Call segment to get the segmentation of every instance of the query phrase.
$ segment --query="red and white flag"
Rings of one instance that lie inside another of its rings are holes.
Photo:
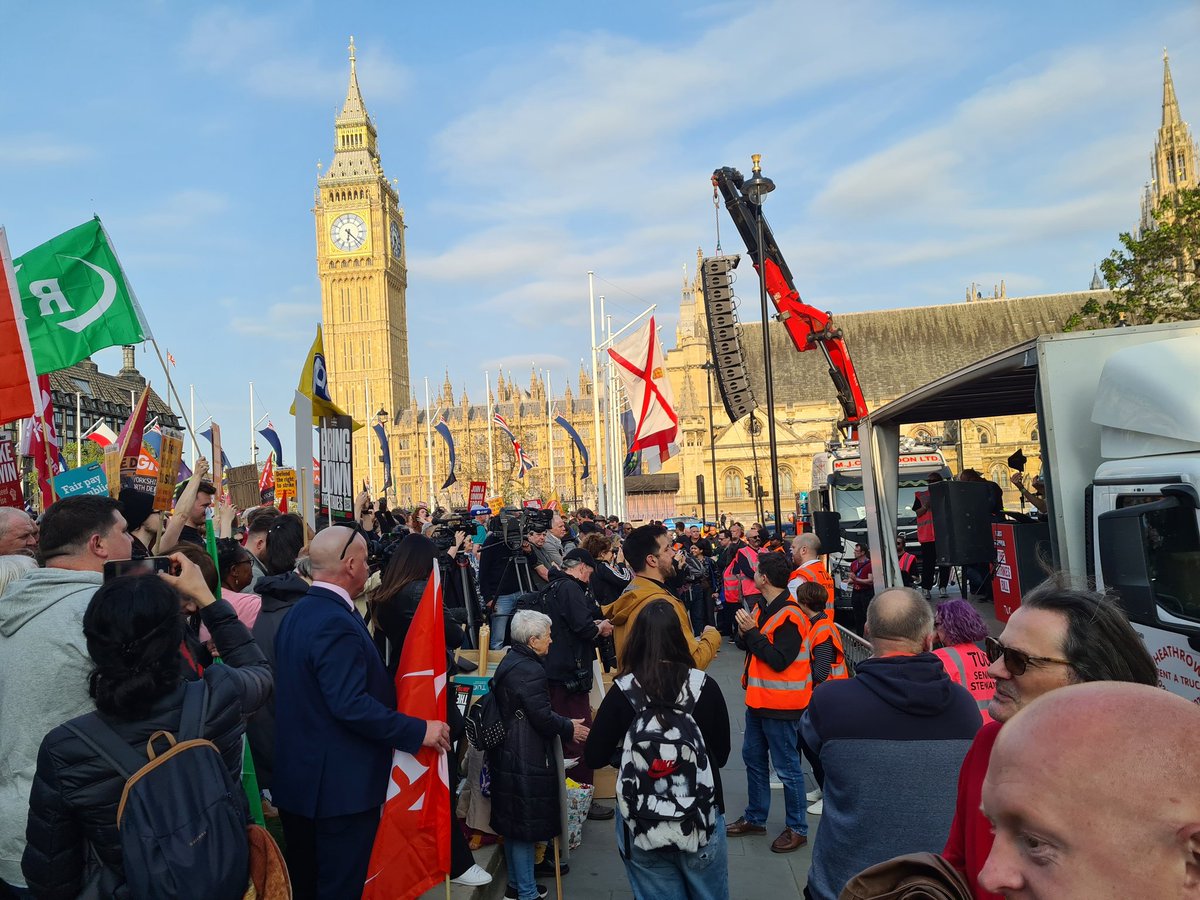
[[[87,434],[87,439],[93,441],[102,448],[108,447],[117,441],[118,436],[105,422],[100,422],[96,427]]]
[[[269,456],[260,476],[259,487],[260,491],[260,495],[265,492],[273,490],[275,485],[273,458],[273,454]]]
[[[395,750],[388,789],[370,860],[362,900],[411,900],[444,880],[450,869],[450,792],[447,754],[436,748],[422,747],[415,755]],[[397,710],[418,719],[446,721],[448,683],[442,589],[438,570],[435,566],[405,639],[396,676]]]
[[[0,425],[35,415],[37,396],[34,367],[23,313],[21,308],[17,283],[4,229],[0,227]]]
[[[628,449],[628,453],[657,448],[660,462],[665,462],[673,452],[672,444],[677,441],[679,420],[674,408],[673,391],[665,371],[663,354],[655,328],[655,318],[651,316],[648,323],[629,337],[612,347],[608,352],[617,365],[617,371],[627,394],[635,421],[634,433]]]
[[[56,500],[52,484],[53,475],[61,473],[61,456],[55,428],[51,391],[48,374],[35,377],[39,395],[34,416],[25,421],[25,433],[21,449],[22,454],[33,457],[37,472],[43,511]]]

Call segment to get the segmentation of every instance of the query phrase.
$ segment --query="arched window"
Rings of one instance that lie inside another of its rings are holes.
[[[989,444],[990,438],[987,431],[983,429],[978,429],[978,436],[979,444],[984,445]]]
[[[1008,469],[1001,465],[996,465],[992,467],[990,474],[990,480],[999,485],[1002,489],[1008,487]]]
[[[1036,427],[1031,430],[1030,435],[1030,441],[1036,443],[1040,443],[1040,436],[1039,431]]]
[[[787,498],[791,496],[793,492],[793,474],[790,467],[784,466],[779,469],[778,473],[780,497]]]
[[[725,499],[740,499],[744,497],[745,489],[743,477],[739,470],[735,469],[727,469],[724,475],[724,490],[723,494]]]

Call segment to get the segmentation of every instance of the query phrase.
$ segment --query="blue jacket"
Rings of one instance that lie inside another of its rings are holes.
[[[385,799],[393,749],[416,753],[425,737],[425,722],[397,712],[394,684],[361,617],[334,592],[313,586],[281,622],[275,641],[276,717],[275,767],[272,794],[275,805],[288,812],[316,819],[357,813],[381,806]]]

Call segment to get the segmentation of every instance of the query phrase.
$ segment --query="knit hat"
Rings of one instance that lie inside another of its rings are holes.
[[[127,529],[130,533],[140,527],[153,513],[154,494],[128,487],[120,490],[119,498],[127,524]]]

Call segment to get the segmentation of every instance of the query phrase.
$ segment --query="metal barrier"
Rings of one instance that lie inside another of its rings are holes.
[[[844,652],[850,675],[854,676],[857,665],[873,655],[872,647],[867,641],[845,627],[835,623],[841,637]]]

